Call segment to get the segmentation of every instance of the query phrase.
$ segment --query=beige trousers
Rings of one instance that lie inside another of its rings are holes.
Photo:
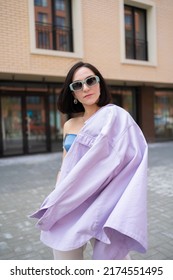
[[[69,251],[63,251],[53,250],[54,260],[82,260],[84,259],[83,254],[85,249],[87,245],[87,244],[82,247]],[[94,238],[90,240],[90,242],[92,246],[93,249],[95,241],[95,240]],[[129,260],[131,259],[129,255],[128,254],[125,258],[125,260]]]

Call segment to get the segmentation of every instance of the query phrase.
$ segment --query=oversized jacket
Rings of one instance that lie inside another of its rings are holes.
[[[45,199],[40,209],[30,216],[39,219],[37,225],[41,232],[41,239],[46,245],[58,250],[67,251],[80,247],[87,243],[91,238],[95,238],[95,242],[93,254],[93,259],[122,259],[132,250],[140,252],[145,252],[147,248],[147,155],[148,150],[145,139],[140,129],[128,112],[121,108],[115,105],[110,104],[101,108],[91,117],[86,121],[83,127],[80,131],[63,161],[60,177],[53,192]]]

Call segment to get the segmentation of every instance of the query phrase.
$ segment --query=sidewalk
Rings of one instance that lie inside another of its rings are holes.
[[[39,241],[39,232],[35,227],[35,220],[26,217],[38,208],[46,196],[53,188],[55,183],[57,172],[60,166],[61,158],[61,153],[52,153],[54,154],[35,155],[10,158],[4,159],[0,159],[0,189],[1,193],[0,200],[0,259],[11,259],[22,260],[26,259],[31,260],[52,259],[52,251]],[[168,143],[149,144],[149,168],[148,191],[149,248],[146,254],[131,253],[132,259],[153,259],[157,260],[162,259],[173,259],[173,141]],[[85,255],[86,259],[90,258],[91,250],[88,246]]]

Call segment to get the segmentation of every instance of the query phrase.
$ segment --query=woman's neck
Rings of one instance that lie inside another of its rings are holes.
[[[97,106],[97,105],[95,106],[90,106],[86,108],[85,107],[85,111],[83,115],[83,119],[86,121],[88,119],[101,108]]]

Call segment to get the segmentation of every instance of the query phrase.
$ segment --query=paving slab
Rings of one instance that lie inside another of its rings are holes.
[[[28,218],[28,215],[37,209],[45,198],[52,190],[55,184],[57,172],[60,168],[62,153],[50,153],[52,154],[33,155],[0,159],[0,189],[1,193],[0,200],[0,260],[49,260],[53,259],[52,250],[40,242],[39,237],[40,233],[35,227],[35,220]],[[173,142],[168,142],[164,143],[157,143],[149,144],[148,194],[148,225],[149,247],[146,254],[141,254],[134,252],[130,253],[133,260],[147,259],[148,260],[153,259],[158,260],[162,259],[167,260],[173,259]],[[85,259],[91,259],[91,246],[88,244],[85,254]]]

